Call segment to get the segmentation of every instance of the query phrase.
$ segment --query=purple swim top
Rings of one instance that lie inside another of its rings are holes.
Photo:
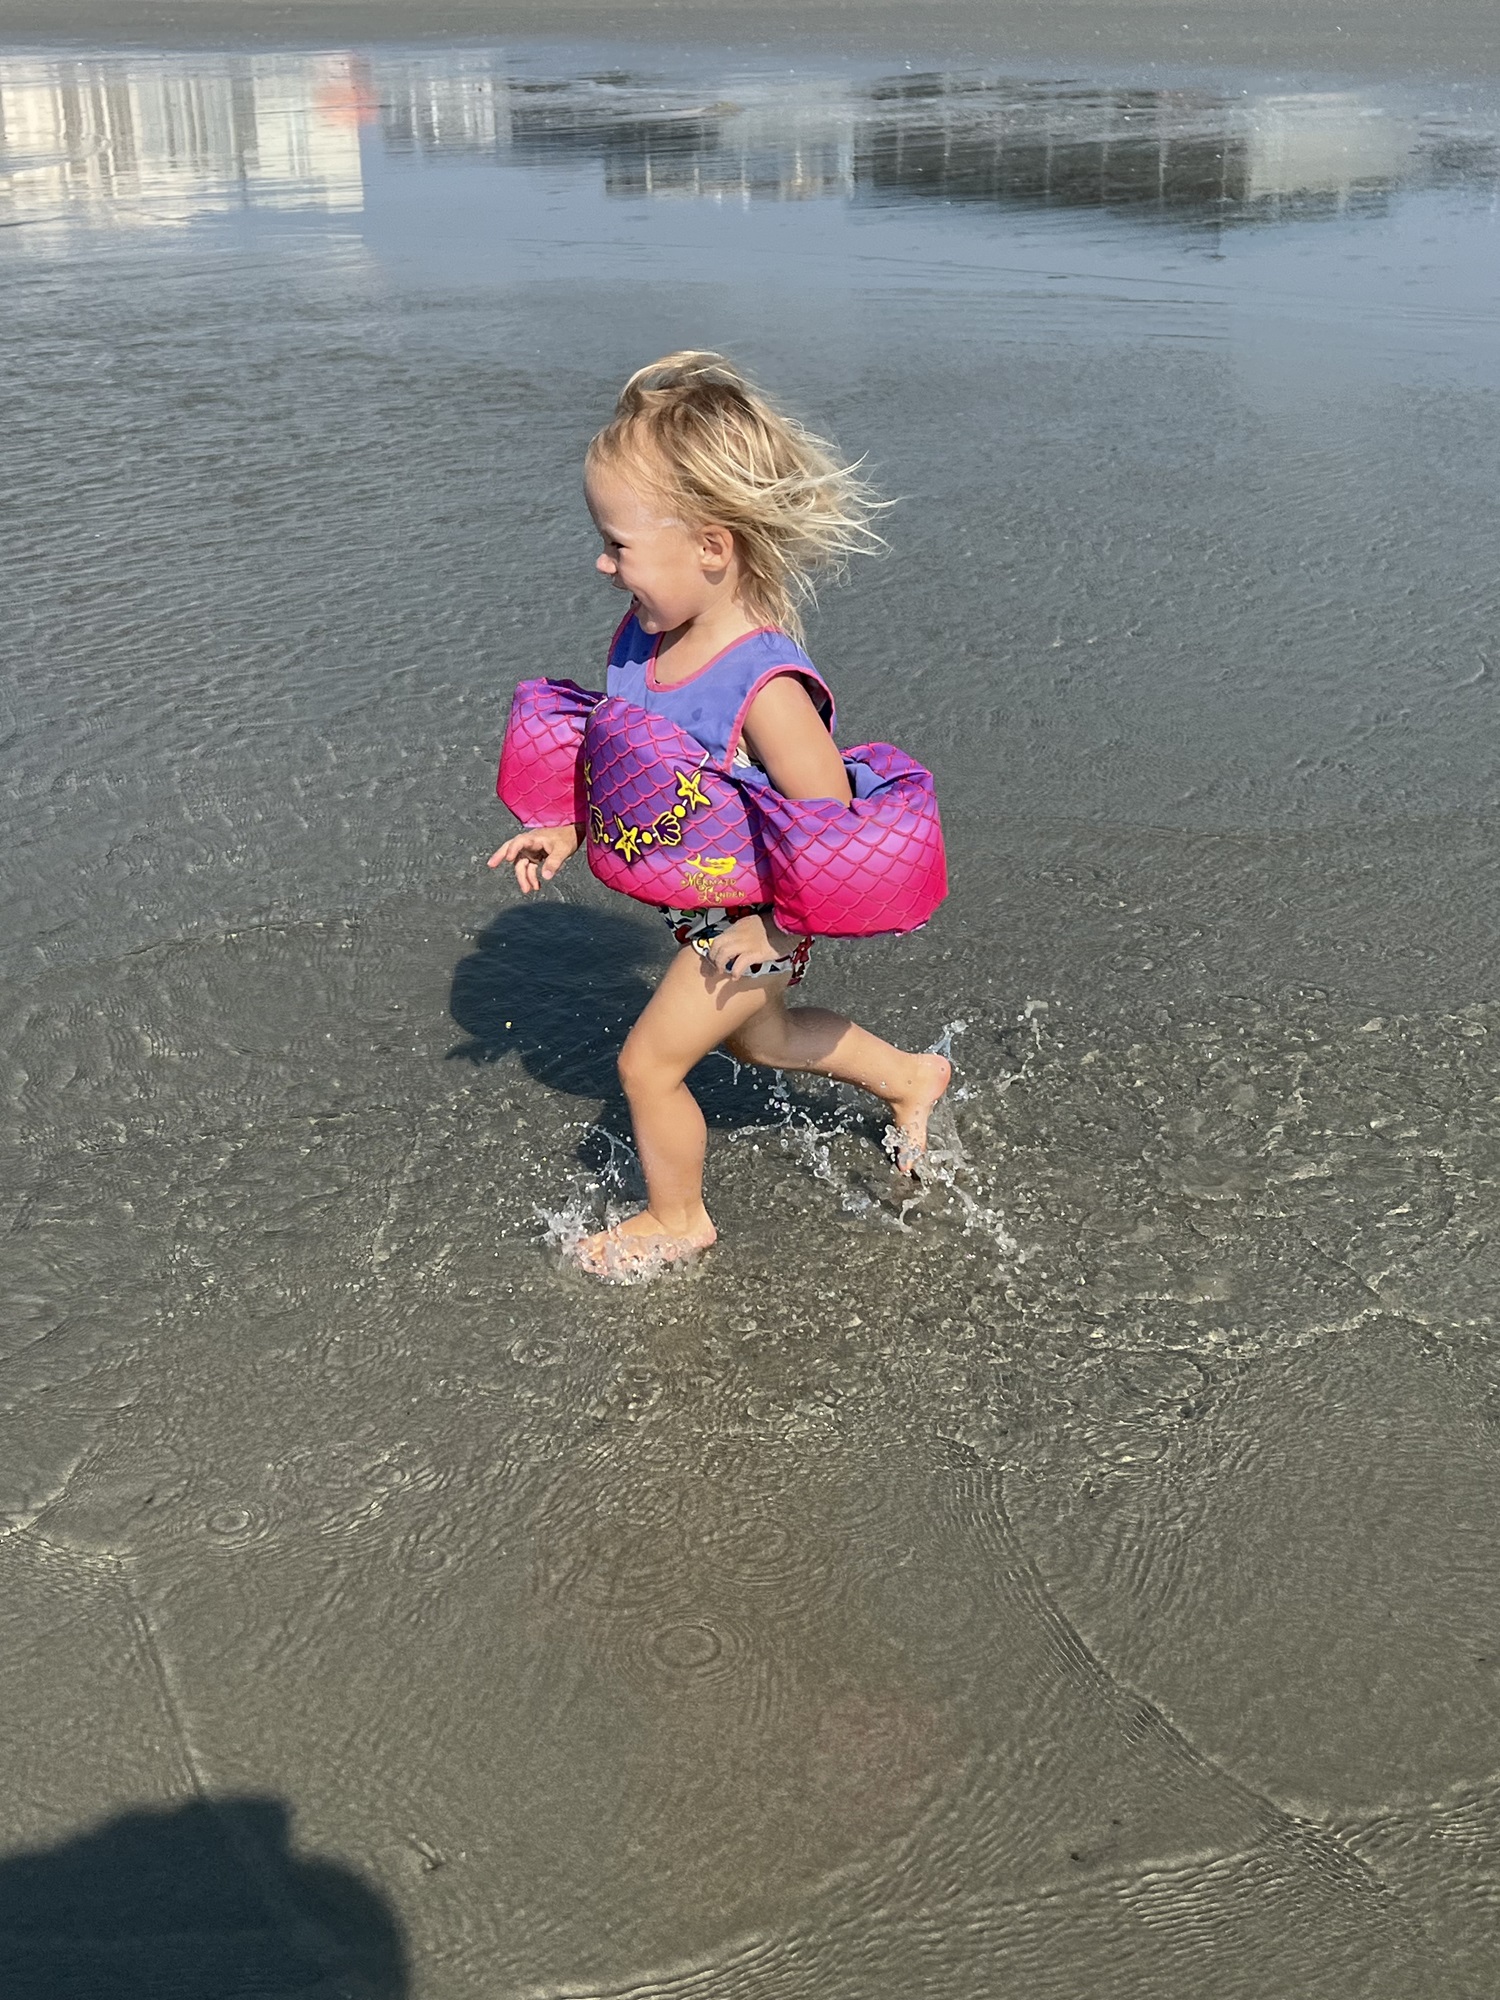
[[[608,657],[607,692],[670,722],[698,741],[716,762],[733,763],[745,714],[759,689],[781,674],[792,673],[802,680],[831,733],[835,721],[832,695],[803,649],[786,633],[774,627],[761,627],[736,640],[684,680],[671,684],[658,683],[654,667],[662,639],[643,632],[632,610],[615,633]]]

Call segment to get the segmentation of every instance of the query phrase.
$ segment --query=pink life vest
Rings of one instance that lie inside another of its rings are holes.
[[[620,696],[588,692],[569,680],[521,682],[512,701],[496,792],[525,825],[577,825],[584,831],[590,870],[606,885],[654,906],[729,909],[769,904],[780,927],[796,935],[868,936],[909,931],[926,922],[947,892],[946,860],[931,774],[893,745],[872,743],[842,753],[854,800],[787,800],[754,765],[729,763],[743,714],[728,735],[729,753],[717,758],[677,723]]]

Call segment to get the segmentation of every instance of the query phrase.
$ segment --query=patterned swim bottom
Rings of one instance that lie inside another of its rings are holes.
[[[757,915],[769,920],[773,917],[771,904],[728,910],[715,908],[699,909],[663,908],[662,915],[679,944],[692,947],[704,957],[710,945],[742,917]],[[789,988],[798,986],[807,974],[813,941],[809,936],[797,939],[790,953],[760,965],[759,978],[790,973]]]

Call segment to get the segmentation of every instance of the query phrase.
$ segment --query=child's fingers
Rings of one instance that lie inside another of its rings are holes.
[[[719,970],[729,976],[744,976],[749,964],[764,947],[749,939],[732,935],[717,940],[710,948],[709,956]]]
[[[509,864],[515,868],[517,881],[525,894],[538,888],[540,879],[550,881],[573,850],[560,851],[560,842],[530,829],[507,840],[490,858],[487,864],[491,869]]]

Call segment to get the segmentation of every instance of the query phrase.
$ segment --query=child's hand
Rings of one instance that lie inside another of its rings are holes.
[[[711,944],[703,956],[720,973],[733,977],[751,977],[756,969],[789,953],[797,940],[760,915],[750,915],[738,920]]]
[[[513,865],[518,886],[523,894],[535,892],[543,881],[550,881],[580,845],[579,831],[574,825],[527,829],[511,838],[490,857],[487,866],[492,869],[506,865]]]

